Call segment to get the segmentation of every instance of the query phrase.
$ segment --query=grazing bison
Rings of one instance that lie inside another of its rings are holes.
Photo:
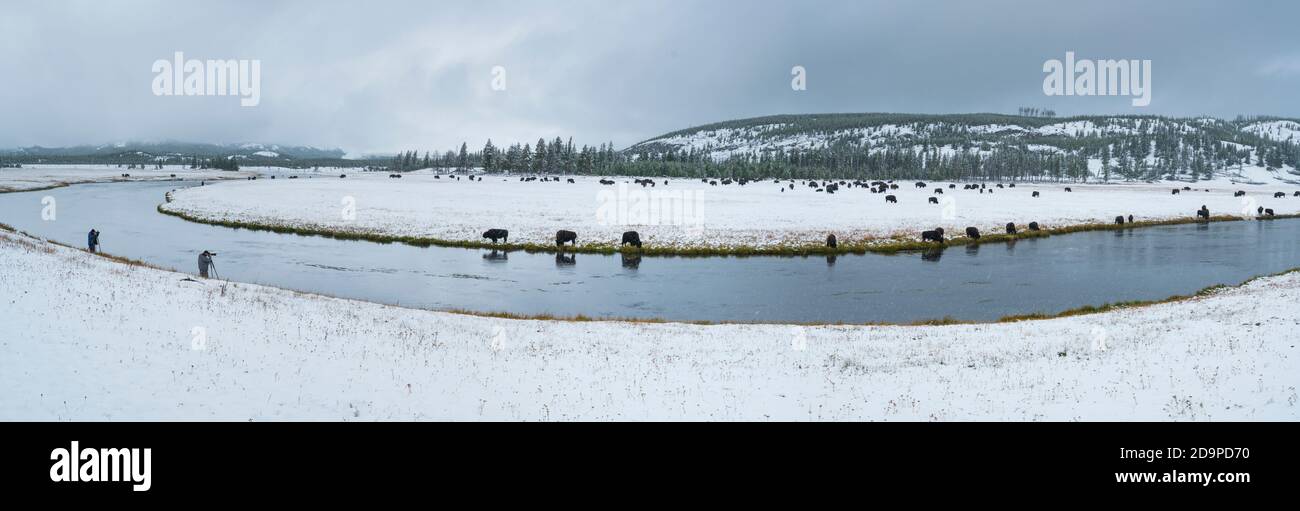
[[[919,182],[915,183],[915,185],[916,188],[923,188],[927,187],[927,184],[923,182]]]
[[[621,243],[621,245],[632,245],[638,248],[638,249],[642,247],[642,243],[638,233],[635,231],[628,231],[623,233]]]
[[[339,178],[345,178],[348,176],[345,174],[340,174]]]
[[[1032,192],[1032,197],[1036,197],[1035,198],[1040,196],[1040,192],[1036,191]]]
[[[1271,216],[1269,217],[1275,216],[1274,210],[1272,209],[1267,208],[1265,209],[1264,210],[1264,215],[1267,216]]]
[[[967,237],[976,240],[980,239],[980,234],[978,229],[974,227],[966,227],[966,233]]]
[[[1274,198],[1283,198],[1287,195],[1283,192],[1278,192],[1274,194]]]
[[[1180,190],[1178,189],[1173,189],[1172,191],[1172,195],[1176,195],[1180,194]]]
[[[508,231],[504,229],[489,229],[482,234],[483,238],[491,239],[494,244],[498,242],[498,239],[508,242]]]
[[[1015,188],[1015,183],[1011,183],[1007,186],[1010,188]]]
[[[572,245],[576,245],[576,234],[574,231],[564,230],[558,230],[556,234],[556,242],[557,246],[562,246],[566,243],[570,243]]]
[[[603,185],[614,185],[616,181],[604,179],[603,178],[599,180],[599,183]]]
[[[1258,215],[1262,215],[1264,212],[1265,207],[1264,209],[1262,206],[1257,208],[1257,213]]]
[[[1182,188],[1185,191],[1189,191],[1193,190],[1190,188],[1192,187],[1186,186]]]
[[[944,243],[944,228],[937,228],[929,231],[923,231],[921,234],[921,241],[931,241],[939,243]]]
[[[826,246],[830,248],[837,248],[838,245],[836,236],[833,234],[829,234],[826,239]]]
[[[939,204],[939,202],[937,198],[935,197],[930,197],[929,199],[929,203],[932,204]]]
[[[1244,191],[1237,191],[1234,193],[1234,197],[1246,196],[1246,192]]]
[[[1115,224],[1120,225],[1124,225],[1125,223],[1125,218],[1122,216],[1119,216],[1115,217]]]
[[[1070,187],[1065,187],[1064,190],[1066,192],[1072,192],[1072,188]]]
[[[1017,234],[1017,230],[1015,224],[1008,222],[1005,227],[1006,234],[1013,235]]]
[[[1295,197],[1300,197],[1300,191],[1296,191],[1293,195]]]
[[[567,181],[568,183],[573,184],[575,183],[575,180],[571,178],[568,178]]]
[[[1030,222],[1028,225],[1028,229],[1031,231],[1040,231],[1039,223],[1035,222]]]
[[[887,195],[885,199],[887,203],[898,203],[897,199],[895,195]]]
[[[944,194],[944,190],[941,188],[935,188],[933,193],[936,194]]]
[[[1211,217],[1208,209],[1204,204],[1197,212],[1197,218],[1203,218],[1207,220]]]

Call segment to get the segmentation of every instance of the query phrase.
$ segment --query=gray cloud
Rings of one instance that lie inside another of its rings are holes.
[[[1018,106],[1050,107],[1063,114],[1120,113],[1234,116],[1238,114],[1300,115],[1298,4],[1293,2],[1103,1],[1084,3],[1017,1],[910,2],[723,0],[710,1],[376,2],[6,2],[0,26],[0,146],[67,145],[128,140],[254,141],[339,147],[353,152],[452,148],[464,140],[476,145],[572,136],[584,144],[610,141],[622,146],[674,129],[727,119],[783,113],[882,111],[909,112],[1014,112]],[[1044,97],[1041,62],[1073,50],[1082,58],[1136,58],[1153,60],[1154,96],[1149,108],[1133,108],[1126,98]],[[261,105],[245,109],[230,97],[158,97],[151,94],[151,64],[177,51],[198,59],[254,58],[262,61]],[[808,69],[808,91],[794,93],[788,85],[794,64]],[[507,68],[507,91],[490,90],[491,69],[498,64]]]

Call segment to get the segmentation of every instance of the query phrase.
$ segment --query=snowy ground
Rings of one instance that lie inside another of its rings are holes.
[[[0,231],[0,419],[552,419],[667,419],[1090,420],[1113,419],[1196,420],[1296,420],[1299,381],[1300,273],[1262,279],[1202,299],[1088,316],[1011,324],[905,327],[649,324],[645,323],[517,321],[414,310],[308,295],[248,284],[185,281],[185,275],[124,264]]]
[[[159,180],[179,179],[196,180],[241,179],[254,173],[251,172],[229,172],[211,169],[201,170],[192,170],[184,166],[166,166],[162,169],[129,169],[122,167],[103,165],[25,165],[21,168],[0,168],[0,192],[29,190],[80,183],[99,182]],[[122,177],[122,174],[130,174],[130,177]]]
[[[437,179],[427,171],[407,174],[399,180],[375,173],[352,173],[346,178],[317,176],[311,179],[242,181],[180,191],[166,209],[205,219],[464,241],[483,241],[481,234],[492,227],[510,230],[510,242],[553,244],[557,229],[577,231],[579,244],[616,244],[625,230],[637,230],[645,243],[655,246],[698,247],[760,247],[822,243],[828,233],[836,234],[841,243],[896,236],[914,237],[919,231],[941,226],[953,235],[972,225],[984,232],[1000,232],[1008,221],[1022,226],[1035,220],[1045,227],[1112,221],[1121,214],[1145,221],[1194,217],[1197,209],[1204,204],[1216,215],[1253,216],[1260,205],[1281,214],[1300,213],[1300,185],[1284,184],[1262,169],[1248,169],[1240,175],[1195,183],[1177,183],[1088,185],[1072,184],[1019,185],[983,194],[931,181],[925,189],[914,188],[914,181],[898,181],[897,204],[886,204],[885,194],[872,194],[864,188],[846,188],[830,196],[798,183],[794,189],[768,181],[715,187],[696,180],[657,180],[657,187],[647,188],[631,183],[632,178],[615,178],[616,186],[601,186],[596,178],[576,177],[575,182],[520,182],[517,177],[489,176],[480,181]],[[1172,196],[1172,187],[1196,189]],[[1246,198],[1232,196],[1235,190],[1247,191]],[[944,187],[944,195],[934,195],[935,187]],[[928,204],[929,197],[938,197],[940,204]],[[1272,198],[1280,190],[1286,198]]]

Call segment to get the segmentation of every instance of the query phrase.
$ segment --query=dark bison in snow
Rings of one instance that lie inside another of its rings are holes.
[[[978,229],[974,227],[966,227],[966,233],[967,237],[976,240],[980,239],[980,234]]]
[[[1040,229],[1039,224],[1036,222],[1030,222],[1028,225],[1028,229],[1031,231],[1039,231]]]
[[[1006,234],[1013,235],[1017,233],[1016,227],[1014,223],[1007,223],[1005,227]]]
[[[1178,189],[1173,189],[1172,191],[1172,195],[1176,195],[1180,194],[1180,190]]]
[[[571,184],[575,183],[575,180],[571,178],[569,178],[568,177],[567,182]]]
[[[885,199],[887,203],[898,203],[897,199],[895,195],[887,195]]]
[[[1295,197],[1300,197],[1300,191],[1296,191],[1293,195]]]
[[[1287,195],[1283,192],[1278,192],[1274,194],[1274,198],[1283,198]]]
[[[1264,210],[1264,215],[1267,216],[1275,216],[1274,210],[1272,209],[1267,208],[1265,209]]]
[[[1072,192],[1072,188],[1068,187],[1065,187],[1064,190],[1066,192]]]
[[[1242,191],[1237,191],[1234,193],[1234,197],[1237,197],[1246,195],[1246,192]]]
[[[930,197],[929,199],[929,203],[932,204],[939,204],[939,202],[937,198],[935,197]]]
[[[1115,217],[1115,224],[1120,225],[1124,225],[1125,223],[1125,218],[1122,216],[1119,216]]]
[[[1131,224],[1132,222],[1133,224],[1133,215],[1129,214],[1127,218],[1127,222]]]
[[[1207,220],[1211,217],[1208,209],[1204,204],[1197,212],[1197,218],[1203,218]]]
[[[943,194],[944,192],[945,191],[941,188],[935,188],[933,193],[936,194]]]
[[[919,182],[915,183],[915,185],[916,188],[923,188],[927,187],[927,184],[923,182]]]
[[[484,238],[491,239],[493,243],[497,243],[499,239],[508,242],[508,231],[504,229],[489,229],[483,233],[482,237]]]
[[[1041,194],[1037,191],[1033,191],[1035,192],[1032,192],[1032,197],[1039,197],[1040,195]]]
[[[921,234],[921,241],[931,241],[940,243],[944,243],[944,229],[940,228],[928,231],[923,231]]]
[[[576,234],[574,231],[564,230],[558,230],[556,234],[556,242],[557,246],[563,246],[563,244],[568,243],[572,245],[576,245]]]
[[[829,234],[826,239],[826,246],[830,248],[836,248],[838,245],[836,236],[833,234]]]
[[[635,231],[628,231],[623,233],[621,241],[621,245],[632,245],[638,248],[642,248],[642,243],[638,233]]]

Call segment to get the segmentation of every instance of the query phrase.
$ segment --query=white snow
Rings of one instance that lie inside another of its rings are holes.
[[[255,174],[245,171],[231,172],[212,169],[192,170],[183,165],[166,166],[162,169],[148,168],[130,169],[113,165],[25,165],[21,168],[0,168],[0,192],[28,190],[81,183],[123,181],[169,180],[174,173],[177,179],[198,180],[239,179]],[[130,177],[122,177],[121,174],[130,174]]]
[[[617,186],[601,186],[595,178],[575,177],[575,182],[519,182],[517,176],[486,175],[483,181],[436,179],[429,172],[409,173],[399,180],[376,173],[351,173],[346,180],[319,176],[312,179],[236,181],[178,191],[164,208],[201,218],[450,240],[482,241],[481,234],[491,227],[508,229],[511,243],[553,243],[557,229],[577,231],[579,244],[617,243],[625,230],[637,230],[646,244],[682,247],[757,247],[821,243],[828,233],[835,233],[841,242],[912,235],[938,226],[957,234],[970,225],[987,232],[1000,232],[1008,221],[1023,225],[1035,220],[1045,227],[1111,221],[1120,215],[1149,220],[1195,217],[1195,211],[1205,204],[1215,215],[1252,216],[1258,206],[1274,209],[1278,214],[1300,213],[1300,198],[1291,196],[1300,185],[1283,185],[1258,174],[1263,170],[1236,180],[1272,183],[1266,186],[1238,184],[1225,177],[1197,183],[1111,184],[1021,184],[989,193],[947,188],[948,183],[930,182],[925,189],[915,189],[913,181],[898,181],[897,204],[886,204],[884,194],[872,194],[862,188],[844,188],[830,196],[796,182],[795,190],[769,180],[746,185],[710,186],[697,180],[656,180],[658,187],[644,188],[631,183],[632,178],[616,178]],[[663,215],[629,216],[602,222],[602,206],[627,207],[630,212],[656,198],[651,193],[696,197],[698,201],[666,201]],[[346,198],[355,200],[355,218],[344,217]],[[1196,189],[1172,196],[1171,189],[1186,185]],[[1237,189],[1248,191],[1245,198],[1232,196]],[[932,195],[935,187],[944,187],[944,195]],[[1286,192],[1286,198],[1273,199],[1276,191]],[[940,198],[938,206],[927,202],[931,196]],[[1032,191],[1041,191],[1041,198],[1031,198]]]
[[[1270,121],[1253,123],[1245,127],[1244,129],[1255,134],[1278,141],[1287,141],[1300,142],[1300,124],[1294,121],[1284,120],[1279,120],[1275,121]]]
[[[271,151],[258,151],[253,153],[254,155],[266,157],[279,157],[279,153]]]
[[[1296,350],[1300,273],[1267,278],[1196,300],[1063,319],[1003,324],[910,327],[719,325],[504,320],[407,309],[310,295],[246,284],[184,280],[186,275],[124,264],[6,232],[0,234],[0,420],[327,419],[331,420],[430,419],[630,420],[685,419],[817,420],[822,419],[921,420],[1296,420],[1300,357]]]

